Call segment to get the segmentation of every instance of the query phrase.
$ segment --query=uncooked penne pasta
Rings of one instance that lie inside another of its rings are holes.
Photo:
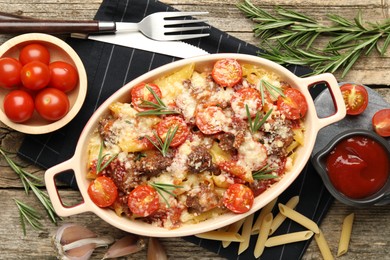
[[[244,240],[244,238],[238,233],[231,232],[217,231],[211,231],[202,233],[194,235],[199,238],[213,240],[226,241],[239,242],[243,242]]]
[[[266,247],[270,247],[282,245],[297,242],[304,241],[309,239],[313,236],[314,232],[310,230],[306,230],[308,231],[303,231],[290,233],[276,236],[270,237],[266,240],[265,245]]]
[[[314,235],[314,237],[322,256],[324,260],[333,260],[334,258],[332,254],[328,244],[326,240],[322,231],[320,229],[320,233]]]
[[[264,218],[267,214],[271,212],[274,207],[276,203],[278,198],[276,198],[273,200],[261,209],[260,213],[257,218],[253,226],[252,227],[252,235],[254,234],[258,234],[260,229],[260,227]]]
[[[348,251],[349,244],[352,231],[352,228],[354,220],[354,213],[352,213],[350,214],[344,218],[340,238],[337,256],[338,257],[344,254]]]
[[[254,251],[254,254],[255,258],[259,258],[263,252],[265,247],[265,243],[268,238],[269,233],[273,218],[273,216],[271,212],[270,212],[265,216],[264,216],[263,220],[261,223],[261,224]]]
[[[282,214],[301,225],[307,228],[317,234],[319,233],[319,229],[317,224],[313,221],[300,213],[282,204],[279,204],[279,209]]]
[[[246,250],[249,246],[250,239],[252,226],[253,222],[254,216],[252,213],[251,215],[247,216],[243,224],[241,236],[242,236],[243,240],[239,245],[238,254],[239,255]]]
[[[226,230],[227,232],[238,233],[238,232],[243,224],[245,220],[245,218],[244,218],[240,220],[236,222],[235,222],[228,226],[227,230]],[[224,249],[225,248],[229,246],[232,241],[228,241],[224,240],[226,241],[222,241],[222,245]]]
[[[287,217],[279,212],[275,217],[273,220],[270,230],[270,235],[272,235],[282,224],[286,218]],[[293,196],[295,197],[291,197],[287,203],[286,202],[285,206],[290,208],[293,209],[296,207],[299,202],[299,196]]]

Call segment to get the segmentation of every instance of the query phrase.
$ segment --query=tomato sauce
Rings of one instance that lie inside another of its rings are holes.
[[[346,196],[355,199],[361,199],[370,196],[382,188],[386,182],[389,174],[389,164],[388,153],[381,145],[371,138],[364,136],[354,136],[341,141],[336,145],[327,158],[326,164],[329,177],[335,188]]]

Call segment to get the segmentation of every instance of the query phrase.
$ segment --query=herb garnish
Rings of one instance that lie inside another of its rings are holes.
[[[257,132],[260,128],[266,121],[271,114],[273,110],[272,108],[267,112],[261,120],[260,119],[260,115],[259,111],[257,111],[254,119],[252,120],[249,109],[248,105],[246,104],[245,106],[248,120],[249,128],[252,133],[253,133]]]
[[[160,183],[152,182],[154,183],[150,183],[150,184],[160,195],[164,200],[168,207],[169,209],[170,205],[167,199],[164,195],[163,192],[168,194],[174,197],[177,197],[177,195],[172,192],[171,191],[175,189],[182,188],[184,187],[182,186],[172,184],[168,184]]]
[[[151,108],[151,110],[147,110],[137,113],[138,116],[162,115],[173,114],[179,114],[179,112],[169,108],[160,98],[155,92],[154,90],[147,85],[146,86],[146,87],[151,93],[155,99],[156,99],[157,103],[151,102],[152,101],[143,100],[139,107],[144,108]]]
[[[270,173],[276,169],[272,168],[269,168],[269,165],[266,165],[259,170],[252,173],[253,179],[261,180],[265,180],[277,178],[278,176],[270,174]]]
[[[166,157],[170,145],[178,129],[178,128],[177,124],[173,129],[171,128],[168,129],[165,140],[163,141],[154,131],[153,133],[154,137],[158,140],[156,141],[152,140],[152,138],[148,136],[145,136],[161,153],[164,157]]]
[[[108,154],[104,154],[103,156],[103,149],[104,143],[102,140],[99,150],[99,152],[96,167],[96,173],[97,175],[103,171],[118,155],[119,154],[115,154],[113,155],[106,161],[105,160],[106,157],[110,155]]]
[[[270,82],[263,79],[262,78],[258,84],[258,86],[260,90],[262,101],[262,105],[264,105],[265,101],[264,99],[265,95],[265,89],[275,100],[280,94],[280,96],[285,97],[285,96],[281,88],[274,85],[270,83]],[[276,95],[275,93],[276,91]]]

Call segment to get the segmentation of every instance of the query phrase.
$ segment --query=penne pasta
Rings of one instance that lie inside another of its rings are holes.
[[[310,230],[306,230],[308,231],[303,231],[290,233],[277,236],[270,237],[266,240],[265,245],[266,247],[270,247],[282,245],[290,243],[298,242],[307,240],[311,238],[313,236],[314,232]]]
[[[273,220],[270,230],[270,235],[272,235],[282,224],[286,218],[287,217],[279,212],[275,217]],[[293,209],[296,207],[299,202],[299,196],[295,196],[291,198],[290,198],[288,202],[284,205],[289,208]]]
[[[252,226],[254,217],[254,215],[252,214],[245,218],[245,220],[243,224],[241,236],[242,236],[243,240],[239,245],[238,254],[239,255],[246,250],[249,246],[250,239]]]
[[[263,219],[261,223],[261,224],[254,251],[254,254],[255,258],[259,258],[263,252],[265,247],[265,243],[268,238],[269,233],[271,225],[273,220],[273,216],[271,212],[269,212]]]
[[[254,234],[258,234],[263,220],[266,215],[271,212],[274,207],[276,203],[278,198],[276,198],[273,200],[261,209],[260,213],[257,218],[253,226],[252,227],[252,235]]]
[[[211,231],[202,233],[194,235],[199,238],[213,240],[226,241],[239,242],[243,242],[244,240],[244,238],[238,233],[231,232],[217,231]]]
[[[352,213],[350,214],[344,218],[342,228],[337,255],[337,257],[338,257],[344,254],[348,251],[349,244],[352,231],[352,228],[354,220],[354,213]]]
[[[245,220],[245,218],[242,219],[228,226],[227,232],[238,233],[238,232],[242,226]],[[224,240],[222,243],[223,248],[225,248],[229,246],[232,241],[228,241]]]
[[[319,233],[319,229],[317,224],[313,221],[300,213],[280,203],[279,204],[279,209],[282,214],[301,225],[312,231],[317,234]]]
[[[328,244],[326,240],[322,231],[320,229],[320,233],[314,235],[314,237],[322,256],[324,260],[333,260],[334,258],[332,254]]]

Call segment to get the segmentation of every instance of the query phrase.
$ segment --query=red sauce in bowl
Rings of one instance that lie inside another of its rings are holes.
[[[326,164],[329,177],[335,188],[346,196],[353,199],[361,199],[369,196],[380,190],[386,182],[389,174],[389,160],[387,151],[377,141],[365,136],[354,136],[345,139],[339,142],[330,153],[327,158]]]

